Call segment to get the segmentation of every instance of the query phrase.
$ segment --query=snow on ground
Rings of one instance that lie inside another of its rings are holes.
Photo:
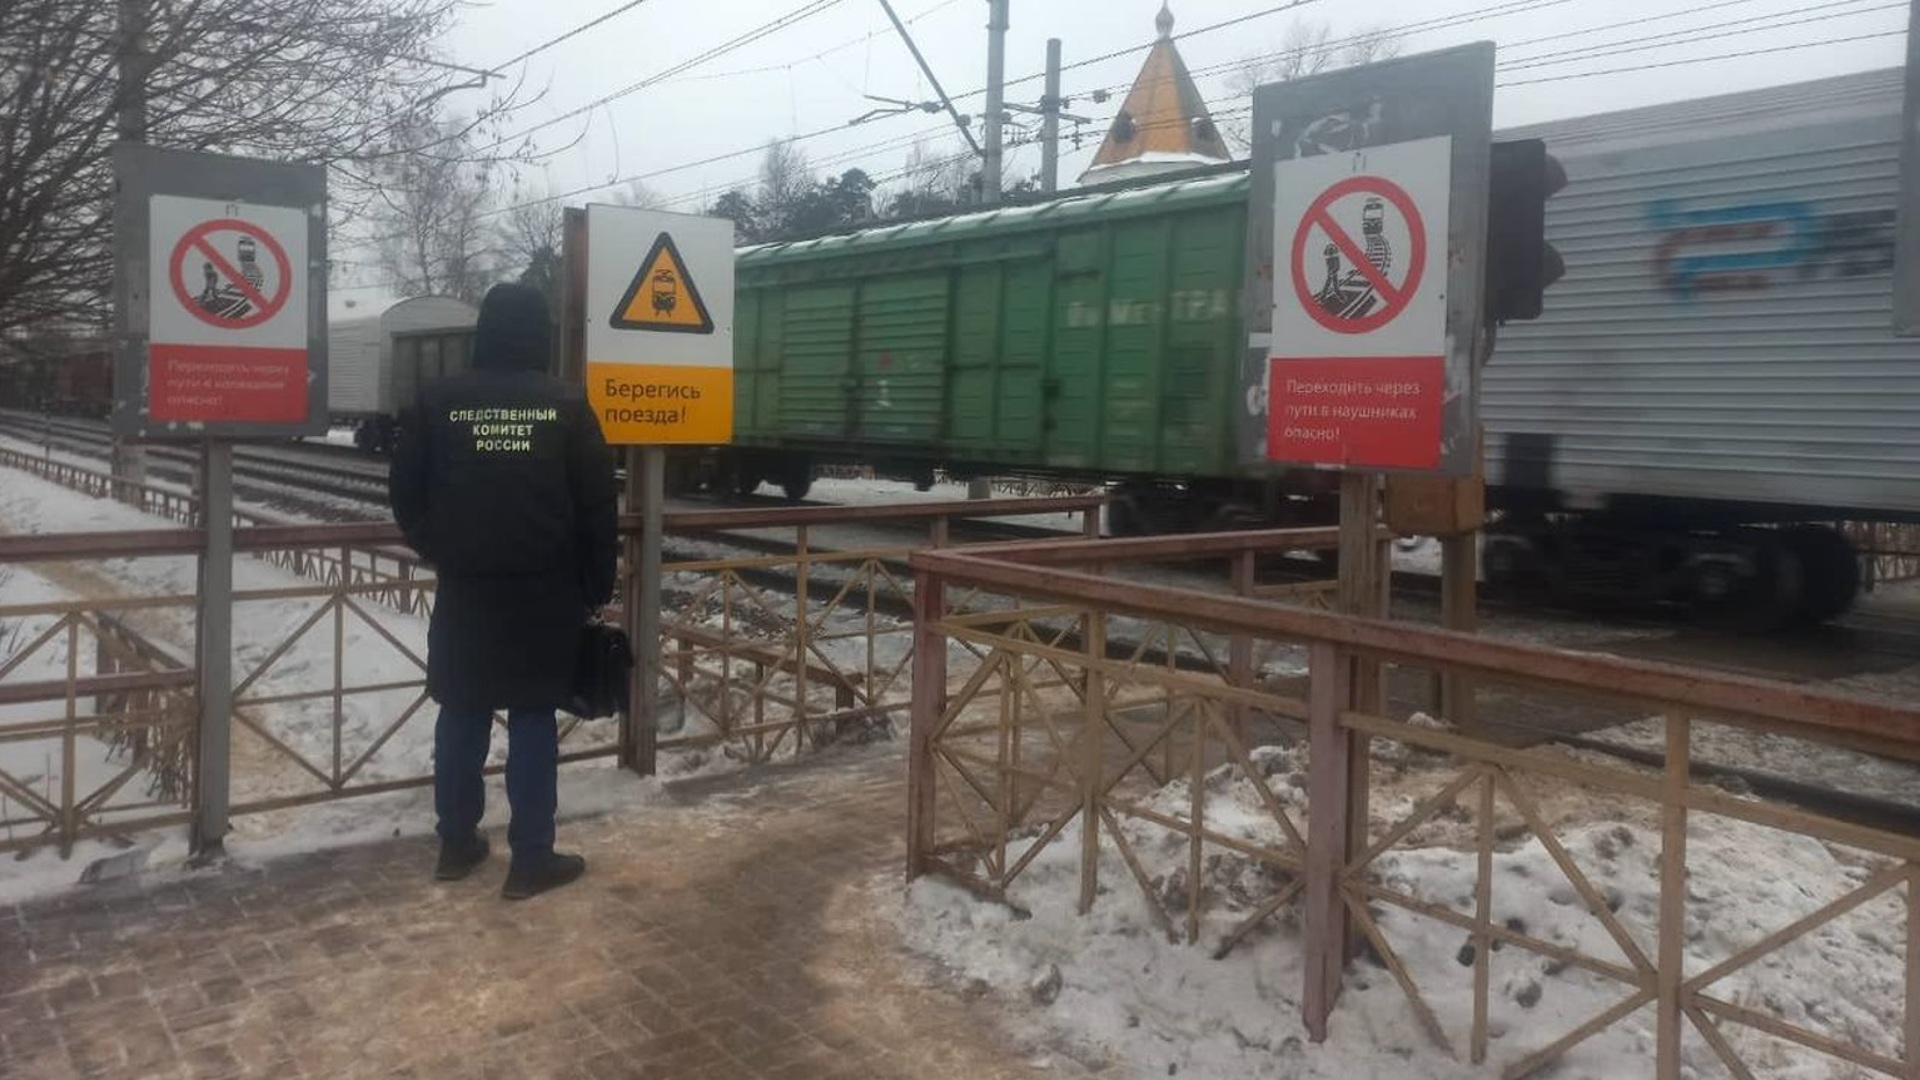
[[[813,482],[809,500],[848,506],[877,506],[913,504],[962,503],[967,501],[967,485],[949,482],[939,483],[927,492],[918,492],[910,482],[874,479],[853,479],[821,478]],[[1078,534],[1082,528],[1080,514],[1051,512],[981,519],[987,521],[1013,523],[1028,527],[1051,529]],[[996,492],[993,498],[1003,499],[1015,497]]]
[[[302,437],[301,441],[319,444],[356,448],[355,428],[351,426],[332,426],[323,436],[308,436]]]
[[[1416,537],[1395,540],[1391,552],[1391,563],[1393,571],[1433,575],[1439,575],[1442,570],[1442,546],[1439,540],[1426,537]]]
[[[0,446],[12,451],[33,456],[45,460],[98,471],[104,466],[104,460],[99,457],[76,453],[41,442],[24,439],[9,435],[0,435]],[[153,486],[164,487],[170,486],[163,481]]]
[[[1491,965],[1490,1062],[1482,1070],[1455,1063],[1428,1040],[1400,988],[1381,963],[1365,958],[1352,966],[1325,1045],[1311,1045],[1299,1016],[1303,957],[1300,925],[1294,915],[1257,932],[1221,961],[1210,957],[1224,934],[1286,880],[1278,872],[1216,847],[1207,851],[1202,939],[1197,946],[1171,943],[1155,926],[1126,865],[1109,841],[1102,848],[1100,895],[1089,917],[1076,914],[1081,834],[1077,822],[1063,831],[1009,889],[1010,907],[982,901],[938,879],[874,886],[893,895],[906,940],[954,977],[1015,1002],[1036,1035],[1072,1045],[1077,1056],[1118,1058],[1138,1077],[1422,1080],[1490,1076],[1627,997],[1624,985],[1511,946],[1495,949]],[[1883,897],[1714,985],[1716,996],[1877,1053],[1897,1057],[1903,1013],[1904,912],[1896,895]],[[1686,968],[1696,975],[1842,895],[1870,875],[1862,859],[1811,840],[1698,814],[1691,826]],[[1494,858],[1493,917],[1516,931],[1619,964],[1625,956],[1536,838],[1502,841]],[[1654,957],[1660,835],[1635,817],[1602,815],[1560,827],[1559,838],[1649,958]],[[1375,905],[1383,931],[1455,1044],[1465,1052],[1472,1016],[1472,957],[1467,933],[1397,908]],[[1469,843],[1423,832],[1375,862],[1375,883],[1466,915],[1473,911],[1477,862]],[[1648,1075],[1654,1040],[1650,1006],[1572,1051],[1551,1075],[1572,1080]],[[1208,778],[1207,822],[1218,832],[1279,848],[1283,837],[1246,778],[1219,772]],[[1758,1077],[1815,1080],[1849,1075],[1832,1060],[1736,1028],[1728,1033]],[[1142,821],[1123,826],[1157,893],[1184,909],[1185,841]],[[1298,752],[1266,747],[1257,756],[1279,801],[1301,813]],[[1190,795],[1179,780],[1146,800],[1149,809],[1184,818]],[[1687,1076],[1723,1075],[1710,1049],[1695,1035],[1686,1048]],[[1378,806],[1413,805],[1385,793]]]
[[[317,507],[325,508],[331,512],[330,520],[385,520],[391,516],[384,506],[359,499],[251,480],[244,480],[244,491],[250,493],[261,490],[284,493],[284,497],[262,500],[236,495],[235,506],[238,511],[260,518],[286,522],[316,520],[304,511]],[[103,473],[108,466],[104,457],[53,449],[40,444],[0,435],[0,446],[37,457]],[[192,486],[150,473],[145,485],[154,489],[189,495],[193,494]],[[0,527],[11,527],[4,518],[0,518]]]

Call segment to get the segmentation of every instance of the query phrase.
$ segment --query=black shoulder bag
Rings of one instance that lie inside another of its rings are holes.
[[[630,703],[630,676],[635,660],[629,637],[622,628],[602,621],[596,617],[585,624],[579,633],[572,691],[565,711],[580,718],[592,719],[627,713]]]

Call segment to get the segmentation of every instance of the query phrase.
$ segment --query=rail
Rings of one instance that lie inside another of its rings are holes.
[[[1772,682],[1506,642],[1155,583],[1139,566],[1201,546],[1215,553],[1324,544],[1327,536],[1298,532],[915,553],[916,630],[907,873],[937,875],[1013,904],[1064,875],[1083,915],[1100,905],[1143,905],[1164,933],[1214,951],[1265,948],[1260,971],[1297,971],[1303,1024],[1319,1040],[1354,981],[1389,981],[1437,1049],[1520,1078],[1558,1062],[1601,1075],[1628,1058],[1641,1076],[1920,1074],[1920,840],[1722,790],[1692,776],[1696,735],[1704,725],[1920,759],[1920,710]],[[1525,749],[1396,708],[1376,681],[1401,671],[1462,674],[1544,731],[1603,702],[1613,722],[1659,716],[1667,744],[1663,769],[1607,764],[1544,744]],[[1872,955],[1815,986],[1797,985],[1843,937]],[[1167,643],[1161,660],[1109,647],[1118,637]],[[1768,881],[1775,849],[1814,869]]]

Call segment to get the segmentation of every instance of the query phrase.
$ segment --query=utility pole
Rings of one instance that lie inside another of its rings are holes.
[[[1062,42],[1057,38],[1051,38],[1047,41],[1045,87],[1042,105],[1042,190],[1050,194],[1057,191],[1061,104]]]
[[[998,205],[1002,194],[1005,61],[1005,38],[1009,25],[1009,0],[988,0],[990,8],[987,92],[985,108],[985,148],[982,183],[982,202],[987,205]]]
[[[117,118],[117,133],[120,141],[143,144],[147,138],[148,114],[147,85],[151,62],[146,46],[149,0],[119,0],[118,8],[120,105]],[[110,445],[110,471],[116,479],[142,485],[147,478],[144,447],[114,436]],[[129,348],[130,332],[128,312],[118,312],[115,319],[121,336],[120,348]],[[138,491],[130,487],[121,491],[122,499],[137,507],[143,503]]]
[[[998,205],[1002,196],[1004,87],[1005,79],[1005,37],[1009,24],[1009,0],[988,0],[990,10],[989,25],[988,72],[985,111],[983,165],[981,187],[981,202],[988,206]],[[970,480],[967,493],[970,500],[983,500],[992,497],[992,486],[990,478],[978,477]]]

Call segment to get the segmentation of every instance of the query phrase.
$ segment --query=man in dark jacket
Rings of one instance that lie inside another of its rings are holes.
[[[510,866],[503,895],[516,900],[574,881],[585,871],[584,858],[553,851],[558,747],[556,712],[568,698],[579,631],[592,610],[611,602],[616,574],[616,505],[613,459],[581,389],[547,375],[552,342],[545,300],[535,289],[501,284],[486,295],[476,328],[471,371],[424,386],[417,405],[403,414],[389,479],[390,506],[408,542],[435,570],[437,586],[428,639],[428,692],[441,706],[435,737],[435,795],[441,848],[436,876],[446,881],[463,878],[489,855],[488,841],[477,831],[484,811],[484,769],[495,710],[507,713]]]

